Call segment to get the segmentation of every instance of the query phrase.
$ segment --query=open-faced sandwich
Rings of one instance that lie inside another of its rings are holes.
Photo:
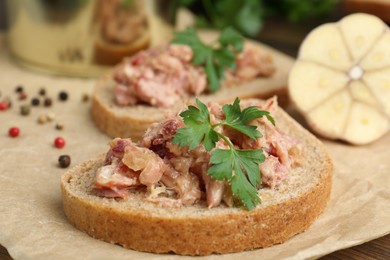
[[[322,143],[279,108],[276,98],[265,101],[255,99],[243,100],[236,99],[233,104],[203,103],[197,98],[195,106],[190,106],[179,114],[150,126],[140,141],[134,142],[130,139],[115,138],[110,142],[108,152],[68,170],[62,177],[61,182],[64,212],[74,226],[95,238],[136,250],[157,253],[173,253],[185,255],[208,255],[214,253],[228,253],[265,247],[284,242],[291,237],[306,230],[325,208],[330,194],[333,165],[330,158]]]
[[[190,100],[194,101],[195,96],[199,96],[201,100],[221,102],[232,100],[236,97],[243,98],[257,97],[267,98],[277,94],[282,99],[287,97],[287,74],[293,62],[289,57],[258,43],[246,41],[232,29],[225,29],[213,45],[204,43],[198,36],[193,28],[177,33],[171,43],[155,47],[138,53],[126,59],[96,83],[93,95],[91,114],[95,123],[100,130],[112,137],[129,137],[135,140],[141,139],[144,132],[153,123],[163,120],[169,112],[179,109]],[[214,37],[206,32],[203,36],[209,41]]]

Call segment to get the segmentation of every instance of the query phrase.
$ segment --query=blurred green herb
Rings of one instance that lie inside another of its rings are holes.
[[[277,17],[285,17],[292,22],[300,22],[309,19],[326,15],[330,13],[340,0],[243,0],[239,1],[229,0],[203,0],[199,1],[189,0],[173,0],[173,8],[176,10],[181,7],[186,7],[192,11],[196,16],[196,25],[199,27],[215,28],[220,30],[229,26],[234,28],[246,36],[254,36],[262,29],[264,18],[276,16]]]
[[[193,59],[193,63],[196,65],[200,65],[205,66],[205,70],[209,87],[209,91],[213,93],[219,89],[221,85],[221,81],[224,76],[224,70],[228,68],[233,68],[236,66],[235,61],[235,56],[237,52],[241,52],[243,48],[243,37],[235,30],[230,27],[223,29],[217,41],[212,45],[206,44],[201,41],[193,27],[189,27],[184,31],[176,32],[172,43],[186,45],[192,49],[194,54]]]

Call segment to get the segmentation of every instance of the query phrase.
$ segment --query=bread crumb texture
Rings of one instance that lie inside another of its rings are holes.
[[[69,170],[62,176],[61,183],[64,210],[67,217],[74,226],[95,238],[121,245],[126,248],[153,253],[173,253],[183,255],[209,255],[215,253],[219,254],[237,252],[270,246],[284,242],[291,237],[306,230],[325,208],[330,194],[333,166],[330,158],[322,143],[292,119],[280,108],[275,115],[277,126],[298,140],[303,145],[302,154],[305,159],[301,167],[294,168],[290,174],[289,178],[276,189],[261,189],[260,194],[262,202],[256,209],[250,211],[240,208],[229,208],[223,205],[210,209],[204,204],[198,204],[176,208],[163,207],[143,200],[145,194],[141,191],[134,191],[127,199],[119,200],[95,196],[91,188],[96,170],[103,165],[104,155],[83,163]]]

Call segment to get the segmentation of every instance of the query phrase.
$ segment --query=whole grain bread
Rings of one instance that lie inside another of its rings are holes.
[[[112,137],[120,137],[125,138],[129,137],[134,140],[139,140],[150,124],[164,119],[166,115],[182,107],[189,100],[182,100],[183,102],[173,107],[165,108],[157,108],[146,105],[127,106],[123,107],[116,105],[115,101],[114,90],[115,84],[110,73],[98,80],[95,86],[92,97],[91,114],[93,120],[98,128],[103,132]],[[235,97],[244,98],[261,98],[265,99],[277,94],[280,105],[287,104],[287,87],[288,73],[293,63],[293,59],[267,46],[258,43],[252,42],[256,46],[271,56],[276,69],[275,73],[271,77],[265,78],[258,78],[254,80],[230,86],[224,86],[214,94],[204,94],[199,97],[201,100],[221,102],[234,100]],[[216,35],[206,31],[202,36],[203,39],[209,39]]]
[[[64,211],[70,222],[77,228],[96,238],[112,243],[119,244],[126,248],[142,251],[158,253],[173,253],[185,255],[208,255],[214,253],[220,254],[267,247],[284,242],[293,236],[306,230],[324,210],[330,195],[333,167],[331,159],[322,143],[285,113],[281,108],[274,115],[277,126],[297,140],[302,146],[302,152],[303,161],[301,167],[293,168],[287,180],[276,189],[262,188],[259,193],[262,201],[255,209],[250,211],[240,208],[232,208],[221,206],[210,209],[204,204],[196,204],[192,206],[183,206],[179,208],[167,208],[143,200],[145,194],[140,191],[131,193],[128,199],[118,200],[95,196],[91,186],[94,181],[95,172],[104,163],[104,155],[76,166],[65,173],[61,179],[61,185]]]

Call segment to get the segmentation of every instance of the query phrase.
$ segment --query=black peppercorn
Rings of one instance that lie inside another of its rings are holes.
[[[60,167],[62,168],[66,168],[70,165],[71,161],[71,159],[69,155],[61,155],[60,157],[59,155],[58,162]]]
[[[49,98],[45,98],[44,101],[44,106],[46,107],[50,107],[52,104],[52,100]]]
[[[58,96],[59,100],[64,101],[66,101],[68,98],[68,93],[64,91],[61,91]]]
[[[43,88],[42,87],[39,91],[39,95],[44,96],[46,95],[46,90]]]
[[[17,86],[15,90],[15,92],[20,93],[24,91],[23,87],[21,86]]]
[[[31,101],[31,105],[35,106],[39,106],[40,102],[41,101],[37,98],[33,98]]]

